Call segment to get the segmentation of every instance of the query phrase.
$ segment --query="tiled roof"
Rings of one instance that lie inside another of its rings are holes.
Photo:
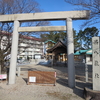
[[[29,36],[21,35],[18,37],[31,40],[40,41],[42,40],[39,38],[31,37]],[[1,31],[0,34],[5,35],[12,36],[12,34],[4,31]]]
[[[48,40],[43,43],[47,43],[50,42],[55,43],[55,42],[51,40]]]
[[[59,50],[58,48],[62,48],[66,49],[67,48],[65,44],[60,40],[52,47],[52,48],[47,50],[48,54],[49,52],[53,52],[56,48],[59,52]]]
[[[90,50],[80,50],[75,52],[74,55],[80,55],[85,53],[86,54],[92,54],[92,52],[88,52],[93,49],[88,49]]]
[[[92,49],[90,49],[85,53],[88,54],[92,54]]]

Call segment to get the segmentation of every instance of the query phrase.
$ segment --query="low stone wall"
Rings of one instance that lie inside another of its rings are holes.
[[[86,63],[79,62],[75,62],[75,66],[83,66],[84,68],[85,64]]]
[[[46,60],[44,59],[31,59],[30,62],[32,64],[38,64],[40,62],[44,62]]]
[[[100,100],[100,91],[95,91],[91,89],[87,88],[84,88],[84,96],[85,100]]]

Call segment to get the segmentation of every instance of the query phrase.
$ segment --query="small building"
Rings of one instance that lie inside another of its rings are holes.
[[[67,49],[66,42],[61,40],[59,40],[53,47],[47,50],[47,52],[52,54],[50,58],[49,56],[50,59],[48,60],[52,59],[52,65],[57,65],[58,62],[66,62],[67,58],[66,52],[67,54]]]
[[[92,49],[88,49],[90,50],[81,50],[77,51],[74,53],[75,61],[78,62],[76,61],[81,62],[86,62],[87,64],[92,63]]]

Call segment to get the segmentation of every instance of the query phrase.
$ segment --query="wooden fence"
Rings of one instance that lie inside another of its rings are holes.
[[[56,78],[56,72],[52,72],[40,71],[28,71],[28,84],[34,83],[39,84],[54,84],[55,86]]]

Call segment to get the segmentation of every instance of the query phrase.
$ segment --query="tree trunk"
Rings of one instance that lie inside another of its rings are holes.
[[[0,66],[0,75],[1,73],[1,64]]]
[[[4,74],[4,61],[1,61],[0,70],[1,75],[3,72]]]

